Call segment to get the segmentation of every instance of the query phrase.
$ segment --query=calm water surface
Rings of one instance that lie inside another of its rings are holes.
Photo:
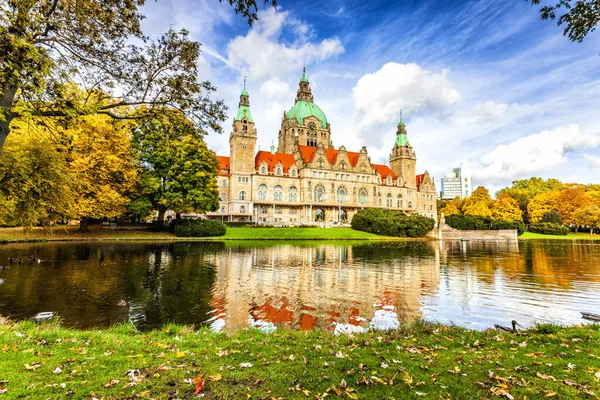
[[[516,242],[435,242],[351,243],[347,242],[225,243],[76,243],[0,245],[0,266],[10,266],[0,271],[0,314],[16,319],[26,319],[41,311],[57,311],[67,326],[80,328],[101,327],[130,320],[140,329],[157,328],[168,322],[211,326],[215,330],[234,331],[244,327],[307,329],[316,328],[350,330],[371,326],[386,327],[422,319],[484,329],[496,323],[508,324],[514,318],[524,326],[539,320],[570,324],[582,322],[579,311],[600,312],[600,244],[589,241],[531,241]],[[8,264],[8,257],[25,258],[29,255],[44,259],[42,263]],[[126,300],[126,307],[116,306],[120,300]]]

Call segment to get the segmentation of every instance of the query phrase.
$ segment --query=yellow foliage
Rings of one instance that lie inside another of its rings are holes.
[[[558,210],[558,198],[561,192],[562,191],[554,190],[554,191],[539,194],[529,201],[527,207],[527,211],[531,222],[535,223],[540,222],[544,214],[553,210]]]
[[[517,202],[515,199],[507,195],[503,195],[498,198],[494,203],[492,210],[492,218],[500,220],[513,221],[522,221],[523,212],[521,211]]]
[[[452,203],[448,203],[445,207],[440,210],[440,213],[444,213],[445,216],[456,214],[460,214],[460,211],[457,206]]]

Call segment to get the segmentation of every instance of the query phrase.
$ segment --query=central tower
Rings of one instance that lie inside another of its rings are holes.
[[[320,143],[326,148],[332,148],[331,135],[330,126],[324,113],[319,106],[314,103],[314,98],[311,91],[309,79],[306,75],[306,70],[304,67],[294,105],[288,112],[284,112],[283,118],[278,138],[278,152],[287,153],[293,153],[294,149],[294,145],[297,140],[300,145],[317,147]]]
[[[397,126],[396,138],[395,143],[389,158],[390,163],[390,167],[397,176],[401,183],[401,186],[412,187],[416,187],[416,154],[413,149],[408,140],[406,126],[401,117],[401,119]]]

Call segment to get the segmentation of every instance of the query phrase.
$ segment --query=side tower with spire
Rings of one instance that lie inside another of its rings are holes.
[[[278,152],[286,153],[290,154],[294,152],[294,144],[297,140],[299,145],[317,147],[320,143],[325,148],[332,148],[331,135],[331,131],[330,126],[324,113],[319,106],[315,104],[308,77],[306,74],[306,68],[303,68],[303,73],[299,83],[299,87],[294,105],[288,112],[284,112],[283,118],[278,138]]]
[[[244,86],[241,94],[237,113],[233,120],[232,129],[229,140],[230,146],[230,191],[229,195],[230,203],[230,212],[243,214],[251,212],[250,208],[250,204],[252,189],[252,175],[254,171],[254,161],[256,150],[257,134],[252,116],[250,110],[249,96],[246,87],[246,80],[244,77]]]
[[[416,188],[416,154],[410,144],[408,139],[406,126],[402,119],[402,113],[397,128],[395,143],[389,158],[391,170],[395,173],[401,182],[401,186]]]

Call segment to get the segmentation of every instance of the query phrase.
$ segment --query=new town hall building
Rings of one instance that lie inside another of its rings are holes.
[[[397,125],[396,138],[389,160],[389,166],[372,163],[364,146],[357,152],[349,151],[344,146],[334,149],[331,138],[331,127],[324,113],[314,102],[308,78],[304,72],[300,81],[295,103],[289,111],[284,113],[278,138],[278,147],[272,146],[270,151],[256,151],[257,133],[250,109],[249,96],[244,86],[230,136],[230,157],[218,156],[220,167],[218,182],[220,196],[219,209],[206,217],[235,221],[245,221],[279,225],[310,224],[314,223],[335,224],[348,223],[356,212],[363,208],[384,208],[402,211],[408,214],[418,213],[436,219],[436,192],[434,184],[428,172],[416,176],[416,154],[408,140],[406,126],[402,121]]]

